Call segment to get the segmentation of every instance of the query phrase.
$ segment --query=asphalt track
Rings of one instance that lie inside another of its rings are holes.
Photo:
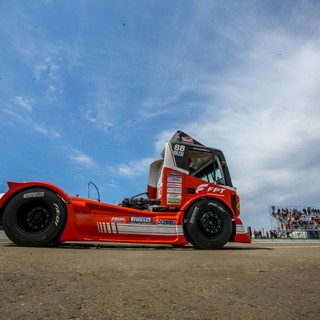
[[[15,246],[3,237],[0,241],[0,319],[173,319],[320,319],[320,241],[270,242],[255,242],[251,244],[229,244],[221,250],[209,251],[195,250],[191,247],[175,248],[164,246],[141,246],[81,244],[68,243],[56,248],[28,248]]]

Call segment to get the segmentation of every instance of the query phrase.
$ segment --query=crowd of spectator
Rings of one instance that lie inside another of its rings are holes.
[[[270,209],[271,216],[276,222],[277,227],[275,231],[280,232],[284,234],[288,234],[297,231],[320,231],[320,208],[304,207],[292,207],[280,208],[275,206],[271,206]]]
[[[265,232],[263,231],[265,230],[249,230],[248,232],[251,238],[254,239],[269,239],[284,238],[288,237],[288,234],[278,228],[276,229],[271,229]]]

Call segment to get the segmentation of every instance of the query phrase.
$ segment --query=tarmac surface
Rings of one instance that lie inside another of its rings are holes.
[[[124,245],[112,244],[82,244],[68,243],[58,247],[42,248],[18,247],[2,236],[0,240],[0,319],[177,319],[320,319],[320,241],[305,241],[255,242],[251,244],[227,244],[223,249],[211,251],[196,250],[191,247],[176,248],[165,246]]]

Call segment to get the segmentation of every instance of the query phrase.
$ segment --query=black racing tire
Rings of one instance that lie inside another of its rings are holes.
[[[227,209],[220,203],[212,199],[203,199],[198,201],[191,206],[186,213],[183,226],[186,239],[197,249],[218,249],[224,246],[230,239],[232,232],[232,222],[231,217]]]
[[[63,232],[67,219],[67,211],[64,203],[55,193],[47,189],[41,188],[31,188],[22,191],[13,196],[13,197],[6,206],[3,216],[3,224],[4,230],[8,238],[17,245],[24,246],[31,246],[36,247],[49,245],[53,242],[57,242]]]

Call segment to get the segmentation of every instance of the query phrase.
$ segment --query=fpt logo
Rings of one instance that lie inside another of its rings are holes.
[[[204,191],[208,193],[212,193],[223,194],[226,189],[217,187],[212,187],[208,185],[210,184],[202,184],[197,187],[196,192],[197,194]]]

